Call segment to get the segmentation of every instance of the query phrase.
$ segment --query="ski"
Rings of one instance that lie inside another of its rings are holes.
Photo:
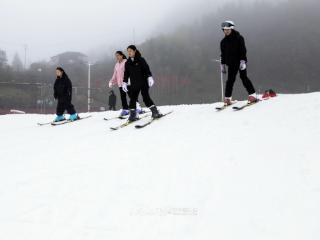
[[[241,106],[235,106],[234,105],[233,110],[238,111],[242,110],[250,106],[257,104],[259,101],[259,99],[257,102],[249,103],[247,103]]]
[[[149,116],[152,116],[150,115],[144,115],[137,120],[133,122],[126,121],[126,122],[114,127],[110,127],[111,130],[116,131],[114,130],[118,130],[120,129],[128,126],[132,124],[138,122],[136,121],[140,121],[140,120],[145,118]]]
[[[42,126],[49,125],[53,123],[51,120],[50,122],[42,123],[37,123],[38,126]]]
[[[118,119],[123,119],[121,120],[126,119],[129,117],[127,116],[118,116],[116,117],[109,118],[105,118],[102,120],[108,121]]]
[[[74,121],[66,120],[58,122],[52,122],[51,125],[54,126],[58,126],[70,123],[72,123],[82,120],[87,119],[93,116],[91,115],[87,115],[89,116],[81,117],[77,120]]]
[[[215,108],[218,112],[224,110],[228,108],[238,102],[236,100],[231,103],[233,104],[228,105],[224,105],[220,107],[217,107]]]
[[[125,116],[120,116],[109,118],[104,118],[105,121],[108,121],[117,119],[124,120],[129,118],[129,115]],[[145,111],[141,113],[138,115],[143,115],[151,112],[149,111]]]
[[[172,113],[173,113],[173,111],[169,111],[171,112],[168,112],[164,114],[159,118],[155,118],[155,119],[153,118],[151,119],[147,122],[143,124],[137,125],[135,127],[136,129],[140,129],[145,127],[153,123],[153,122],[158,120]]]

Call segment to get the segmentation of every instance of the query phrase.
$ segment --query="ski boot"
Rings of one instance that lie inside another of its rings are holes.
[[[250,96],[249,94],[248,100],[248,104],[253,104],[259,101],[256,94],[251,94]]]
[[[133,122],[139,120],[139,117],[138,119],[136,109],[131,109],[130,111],[130,115],[128,120],[129,122]]]
[[[269,99],[270,98],[270,94],[268,89],[267,91],[264,91],[266,92],[262,95],[262,99],[265,100]]]
[[[266,90],[262,97],[263,100],[267,100],[267,99],[276,97],[278,95],[271,89],[267,90]]]
[[[54,121],[55,122],[60,122],[66,120],[64,116],[62,115],[57,115]]]
[[[271,89],[269,89],[269,94],[271,98],[278,96],[277,95],[275,91]]]
[[[160,113],[159,112],[156,106],[154,105],[150,107],[150,109],[152,113],[152,118],[155,119],[161,118],[163,115]]]
[[[128,116],[130,113],[130,111],[125,109],[123,109],[120,114],[120,117]]]
[[[224,102],[224,106],[229,106],[233,104],[232,99],[231,97],[225,97]]]
[[[144,112],[141,108],[137,108],[136,112],[138,113],[136,114],[143,114]]]
[[[80,119],[80,118],[76,112],[75,114],[71,114],[69,118],[69,121],[75,121]]]

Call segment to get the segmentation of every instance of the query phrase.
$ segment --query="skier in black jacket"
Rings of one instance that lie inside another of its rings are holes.
[[[136,102],[138,101],[138,97],[141,92],[145,105],[151,110],[153,118],[159,118],[162,116],[159,112],[157,108],[154,103],[150,97],[149,92],[149,88],[153,86],[154,82],[150,69],[145,59],[141,55],[138,49],[134,45],[130,45],[127,49],[129,57],[125,65],[125,69],[123,85],[123,91],[128,92],[130,98],[130,102],[129,106],[130,110],[129,122],[136,121],[138,118],[136,111]]]
[[[226,85],[225,94],[225,99],[224,101],[225,105],[232,105],[232,96],[233,88],[236,78],[238,71],[240,72],[240,77],[249,95],[248,99],[248,103],[252,103],[257,102],[257,97],[255,89],[251,81],[247,76],[247,55],[246,57],[247,52],[244,39],[238,31],[234,30],[234,23],[231,21],[227,21],[222,24],[222,29],[224,32],[225,36],[220,45],[221,51],[221,69],[222,73],[226,74],[227,70],[226,66],[228,66],[228,77]]]
[[[61,67],[57,67],[56,70],[56,75],[57,77],[54,84],[54,98],[59,101],[58,102],[56,110],[56,115],[57,115],[54,121],[57,122],[65,120],[64,113],[66,110],[70,115],[69,121],[74,121],[79,119],[79,117],[74,108],[74,107],[71,102],[72,98],[72,84],[69,78],[65,72]]]

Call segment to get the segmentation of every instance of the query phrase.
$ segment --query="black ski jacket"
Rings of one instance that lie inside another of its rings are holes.
[[[225,36],[225,38],[221,41],[220,45],[221,51],[221,63],[230,66],[238,65],[240,64],[240,60],[244,60],[247,61],[247,55],[246,57],[247,52],[244,39],[240,34],[238,31],[232,30],[232,32],[229,36]]]
[[[143,57],[137,56],[139,57],[135,57],[133,60],[130,58],[128,59],[125,65],[124,82],[128,83],[130,77],[130,89],[134,90],[138,90],[144,87],[148,87],[148,82],[147,78],[152,76],[149,66],[146,61]]]
[[[72,97],[72,84],[70,80],[66,74],[64,74],[61,78],[57,78],[55,81],[54,86],[54,98],[59,100],[60,101],[70,101],[71,103]]]

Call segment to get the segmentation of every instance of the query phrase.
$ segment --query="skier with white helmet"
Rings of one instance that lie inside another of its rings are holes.
[[[226,83],[224,105],[232,105],[232,97],[233,87],[238,73],[239,71],[241,80],[249,95],[248,99],[248,103],[254,103],[258,101],[255,89],[251,81],[247,76],[247,52],[244,38],[239,32],[234,29],[235,25],[233,21],[224,21],[221,26],[225,36],[220,45],[221,51],[221,69],[222,73],[227,74],[228,72],[228,78]]]

